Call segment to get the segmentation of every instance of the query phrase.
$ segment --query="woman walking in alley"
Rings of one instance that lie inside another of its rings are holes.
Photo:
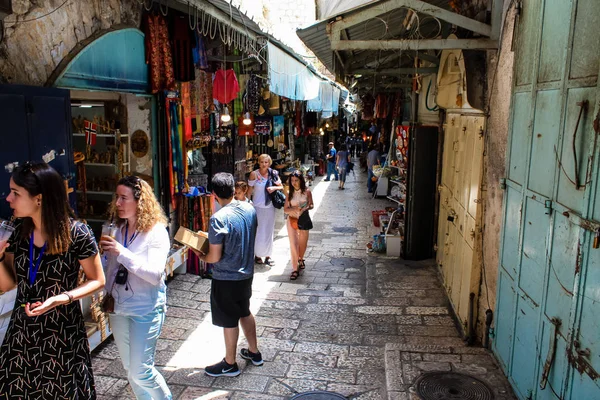
[[[154,366],[154,358],[156,346],[165,319],[166,301],[165,264],[170,246],[170,242],[166,227],[167,219],[150,186],[143,180],[135,176],[126,176],[118,182],[115,199],[111,207],[119,228],[114,239],[104,235],[99,243],[107,256],[104,262],[106,271],[108,292],[104,308],[110,313],[110,323],[122,363],[133,391],[138,399],[159,400],[171,399],[172,395],[163,377]]]
[[[80,303],[76,300],[90,295],[104,286],[105,279],[94,237],[88,226],[72,219],[63,179],[55,170],[45,163],[27,163],[14,170],[10,183],[10,194],[6,197],[16,219],[15,230],[8,241],[0,244],[0,291],[10,291],[16,284],[17,290],[16,301],[4,342],[0,350],[0,399],[97,399],[86,331]],[[78,286],[78,278],[81,267],[85,273],[86,281]]]
[[[346,145],[341,145],[341,149],[336,156],[336,167],[339,173],[339,178],[340,180],[338,189],[344,190],[344,187],[346,179],[348,168],[348,163],[350,160]]]
[[[285,203],[284,212],[288,215],[287,222],[287,230],[290,243],[291,261],[293,271],[290,276],[290,280],[296,280],[300,272],[305,269],[305,263],[304,256],[306,251],[309,234],[309,230],[312,229],[312,223],[308,210],[313,209],[314,205],[311,192],[306,186],[305,180],[301,171],[296,170],[289,176],[289,195]]]
[[[270,198],[270,194],[277,190],[283,190],[283,185],[276,170],[271,169],[272,159],[268,154],[263,154],[258,157],[259,169],[251,172],[248,183],[250,187],[248,191],[248,196],[252,196],[253,204],[256,210],[258,223],[255,244],[255,262],[258,264],[263,264],[262,257],[265,257],[264,263],[270,265],[272,264],[271,256],[273,248],[275,217],[275,209]]]

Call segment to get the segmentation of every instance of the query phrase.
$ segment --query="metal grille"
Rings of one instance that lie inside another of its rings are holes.
[[[347,400],[347,397],[341,395],[336,393],[331,392],[317,391],[312,392],[308,392],[299,394],[294,396],[289,400]]]
[[[476,378],[464,374],[443,372],[425,373],[419,377],[414,385],[417,393],[421,399],[426,400],[494,400],[492,392],[488,386]]]

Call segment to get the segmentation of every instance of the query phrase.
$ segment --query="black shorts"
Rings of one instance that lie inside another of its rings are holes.
[[[250,315],[250,299],[252,295],[252,278],[239,281],[229,281],[212,279],[211,290],[211,302],[212,324],[224,328],[233,328],[238,327],[239,319]]]

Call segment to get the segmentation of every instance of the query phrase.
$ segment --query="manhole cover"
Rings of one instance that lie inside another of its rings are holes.
[[[335,232],[342,233],[354,233],[358,232],[358,229],[354,227],[334,227],[331,229]]]
[[[341,395],[336,393],[331,392],[317,391],[312,392],[308,392],[299,394],[294,396],[289,400],[298,400],[296,399],[305,400],[347,400],[347,397]]]
[[[451,400],[455,399],[466,400],[492,400],[494,397],[488,386],[476,378],[464,374],[443,372],[426,373],[419,377],[415,383],[415,388],[418,395],[424,400]]]
[[[340,258],[334,258],[331,260],[331,264],[335,266],[340,266],[349,268],[353,268],[360,267],[364,264],[363,260],[354,258],[342,257]]]

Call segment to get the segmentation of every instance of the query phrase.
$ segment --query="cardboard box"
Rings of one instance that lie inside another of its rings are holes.
[[[175,236],[174,239],[179,242],[192,248],[202,252],[206,254],[208,252],[209,244],[208,237],[207,233],[201,231],[197,232],[192,231],[184,227],[180,227]]]

